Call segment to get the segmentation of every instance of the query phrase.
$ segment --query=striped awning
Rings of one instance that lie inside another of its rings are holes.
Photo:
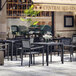
[[[58,11],[71,12],[76,12],[76,0],[32,0],[34,5],[34,10],[37,11]]]

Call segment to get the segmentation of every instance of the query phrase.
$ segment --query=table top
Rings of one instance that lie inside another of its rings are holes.
[[[50,46],[57,45],[62,45],[68,47],[73,47],[75,45],[64,45],[63,43],[59,42],[36,42],[32,43],[32,44],[36,45],[34,44],[39,45],[52,45]]]
[[[44,45],[63,45],[63,43],[57,42],[35,42],[32,44]]]
[[[0,40],[0,43],[13,43],[18,41],[20,40]]]
[[[0,48],[2,46],[7,46],[9,44],[0,44]]]

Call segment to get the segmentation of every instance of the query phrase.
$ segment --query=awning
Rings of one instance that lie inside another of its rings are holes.
[[[32,0],[34,5],[34,10],[37,11],[58,11],[71,12],[76,12],[76,0]]]

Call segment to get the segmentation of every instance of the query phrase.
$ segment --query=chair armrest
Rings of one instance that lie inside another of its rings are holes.
[[[64,45],[64,47],[72,47],[74,45]]]

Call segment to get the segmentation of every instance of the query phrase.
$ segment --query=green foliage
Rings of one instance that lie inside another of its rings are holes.
[[[20,19],[21,21],[25,21],[27,20],[21,17]]]
[[[35,25],[39,22],[37,21],[36,21],[32,24]]]
[[[33,22],[32,17],[36,17],[40,12],[39,11],[35,11],[33,10],[34,6],[32,4],[31,7],[28,9],[24,10],[24,13],[26,17],[26,19],[25,19],[21,17],[20,19],[21,21],[25,21],[30,22],[31,25],[35,25],[39,22],[38,21],[34,21]]]

